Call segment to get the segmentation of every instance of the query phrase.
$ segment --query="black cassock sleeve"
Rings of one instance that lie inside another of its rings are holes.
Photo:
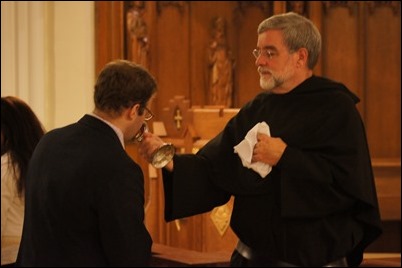
[[[188,154],[186,155],[176,155],[174,158],[174,172],[163,170],[164,189],[165,199],[165,220],[170,221],[176,219],[190,216],[210,211],[215,207],[224,204],[229,201],[230,194],[218,188],[208,179],[211,173],[208,163],[201,156]]]

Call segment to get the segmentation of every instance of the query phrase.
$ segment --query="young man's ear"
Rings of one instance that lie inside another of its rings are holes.
[[[129,108],[127,112],[127,116],[131,119],[135,117],[137,117],[141,115],[140,109],[141,111],[141,106],[140,104],[136,104],[134,105],[130,108]]]

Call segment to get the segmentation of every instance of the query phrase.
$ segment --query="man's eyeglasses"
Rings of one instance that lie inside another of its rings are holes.
[[[268,59],[272,59],[277,53],[273,51],[270,49],[262,48],[264,49],[254,49],[252,52],[252,53],[256,59],[261,55],[268,58]]]
[[[153,114],[147,107],[144,107],[144,120],[147,121],[148,121],[153,118],[154,115]]]

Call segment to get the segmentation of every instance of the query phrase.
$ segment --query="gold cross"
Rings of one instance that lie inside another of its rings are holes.
[[[183,117],[181,115],[180,109],[177,107],[175,111],[175,114],[174,119],[176,123],[176,127],[179,131],[181,128],[181,124]]]

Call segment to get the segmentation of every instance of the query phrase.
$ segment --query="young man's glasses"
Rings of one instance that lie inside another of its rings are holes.
[[[153,118],[154,115],[153,114],[147,107],[144,107],[144,120],[147,121]]]

